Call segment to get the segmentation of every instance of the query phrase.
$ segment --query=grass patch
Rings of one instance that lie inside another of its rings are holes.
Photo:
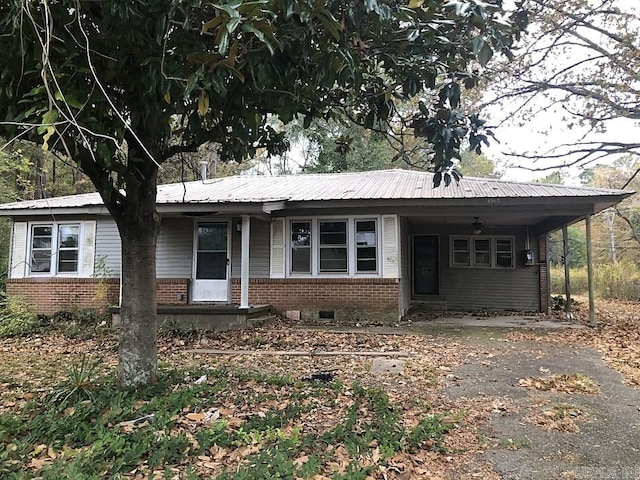
[[[600,298],[627,300],[636,301],[640,299],[640,267],[637,263],[629,262],[620,262],[616,264],[595,264],[593,270],[594,276],[595,294]],[[570,281],[572,294],[587,295],[588,291],[588,276],[586,267],[570,268]],[[564,266],[554,266],[550,268],[551,288],[553,292],[564,292]]]
[[[97,363],[85,359],[68,370],[67,379],[12,411],[0,415],[0,477],[10,479],[35,478],[99,478],[137,475],[142,478],[208,478],[229,479],[282,478],[312,478],[318,474],[337,479],[363,479],[402,454],[422,449],[444,453],[446,434],[456,425],[445,417],[425,412],[413,428],[406,427],[402,412],[383,391],[355,385],[349,388],[335,382],[326,384],[295,381],[288,377],[237,369],[164,369],[159,384],[133,392],[120,391],[113,376],[97,374]],[[330,423],[323,422],[322,412],[334,412]],[[193,382],[205,374],[206,382]]]

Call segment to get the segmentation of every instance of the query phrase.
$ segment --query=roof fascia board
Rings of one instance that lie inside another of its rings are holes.
[[[294,201],[287,202],[287,209],[306,208],[319,208],[317,209],[356,207],[396,207],[417,206],[424,207],[489,206],[493,207],[502,206],[550,205],[554,206],[571,204],[576,205],[615,204],[627,197],[629,195],[604,195],[599,196],[547,197],[487,197],[427,199],[423,198],[411,199],[371,199],[310,201],[306,202]]]
[[[236,213],[237,214],[245,214],[264,213],[262,203],[178,203],[173,204],[158,204],[157,209],[159,213],[208,213],[213,215],[218,214]]]
[[[0,210],[0,217],[12,217],[23,216],[27,217],[32,216],[51,216],[53,217],[57,215],[101,215],[108,216],[110,213],[105,206],[92,206],[90,207],[73,207],[51,208],[22,208]]]

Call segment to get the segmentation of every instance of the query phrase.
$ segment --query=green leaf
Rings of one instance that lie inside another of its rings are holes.
[[[202,24],[202,33],[206,33],[210,30],[212,30],[218,28],[222,23],[224,19],[222,15],[220,15]]]
[[[485,42],[477,56],[479,64],[480,63],[484,68],[488,63],[493,55],[493,51],[489,44]]]
[[[37,128],[37,134],[41,135],[45,134],[49,129],[58,119],[59,114],[57,110],[51,109],[44,114],[42,118],[42,123],[43,125]]]
[[[342,26],[340,24],[333,16],[330,11],[325,8],[318,12],[317,15],[327,31],[333,36],[335,40],[339,41],[341,37],[340,36],[340,31],[342,30]]]

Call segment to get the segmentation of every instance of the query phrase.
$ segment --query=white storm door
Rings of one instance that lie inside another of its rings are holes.
[[[227,302],[229,298],[229,241],[228,222],[205,222],[197,224],[196,231],[194,258],[194,278],[192,288],[192,300],[198,302]]]

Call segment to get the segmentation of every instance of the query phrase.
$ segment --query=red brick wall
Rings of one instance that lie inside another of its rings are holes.
[[[547,247],[548,235],[543,235],[538,238],[539,258],[539,273],[540,309],[542,313],[549,313],[550,303],[550,283],[548,266],[547,261]]]
[[[19,296],[32,305],[35,312],[39,314],[51,315],[56,312],[65,310],[70,311],[90,308],[99,309],[118,304],[119,296],[119,280],[112,278],[108,279],[88,278],[53,278],[30,277],[15,279],[6,279],[6,291],[9,296]],[[158,279],[157,288],[158,304],[165,305],[180,305],[188,303],[188,279]]]
[[[271,304],[275,311],[301,310],[309,316],[316,316],[320,310],[335,312],[337,320],[398,321],[399,284],[397,279],[388,279],[372,278],[366,279],[350,278],[346,279],[330,278],[299,278],[265,279],[251,279],[249,286],[249,304]],[[232,279],[232,303],[240,303],[240,279]]]

